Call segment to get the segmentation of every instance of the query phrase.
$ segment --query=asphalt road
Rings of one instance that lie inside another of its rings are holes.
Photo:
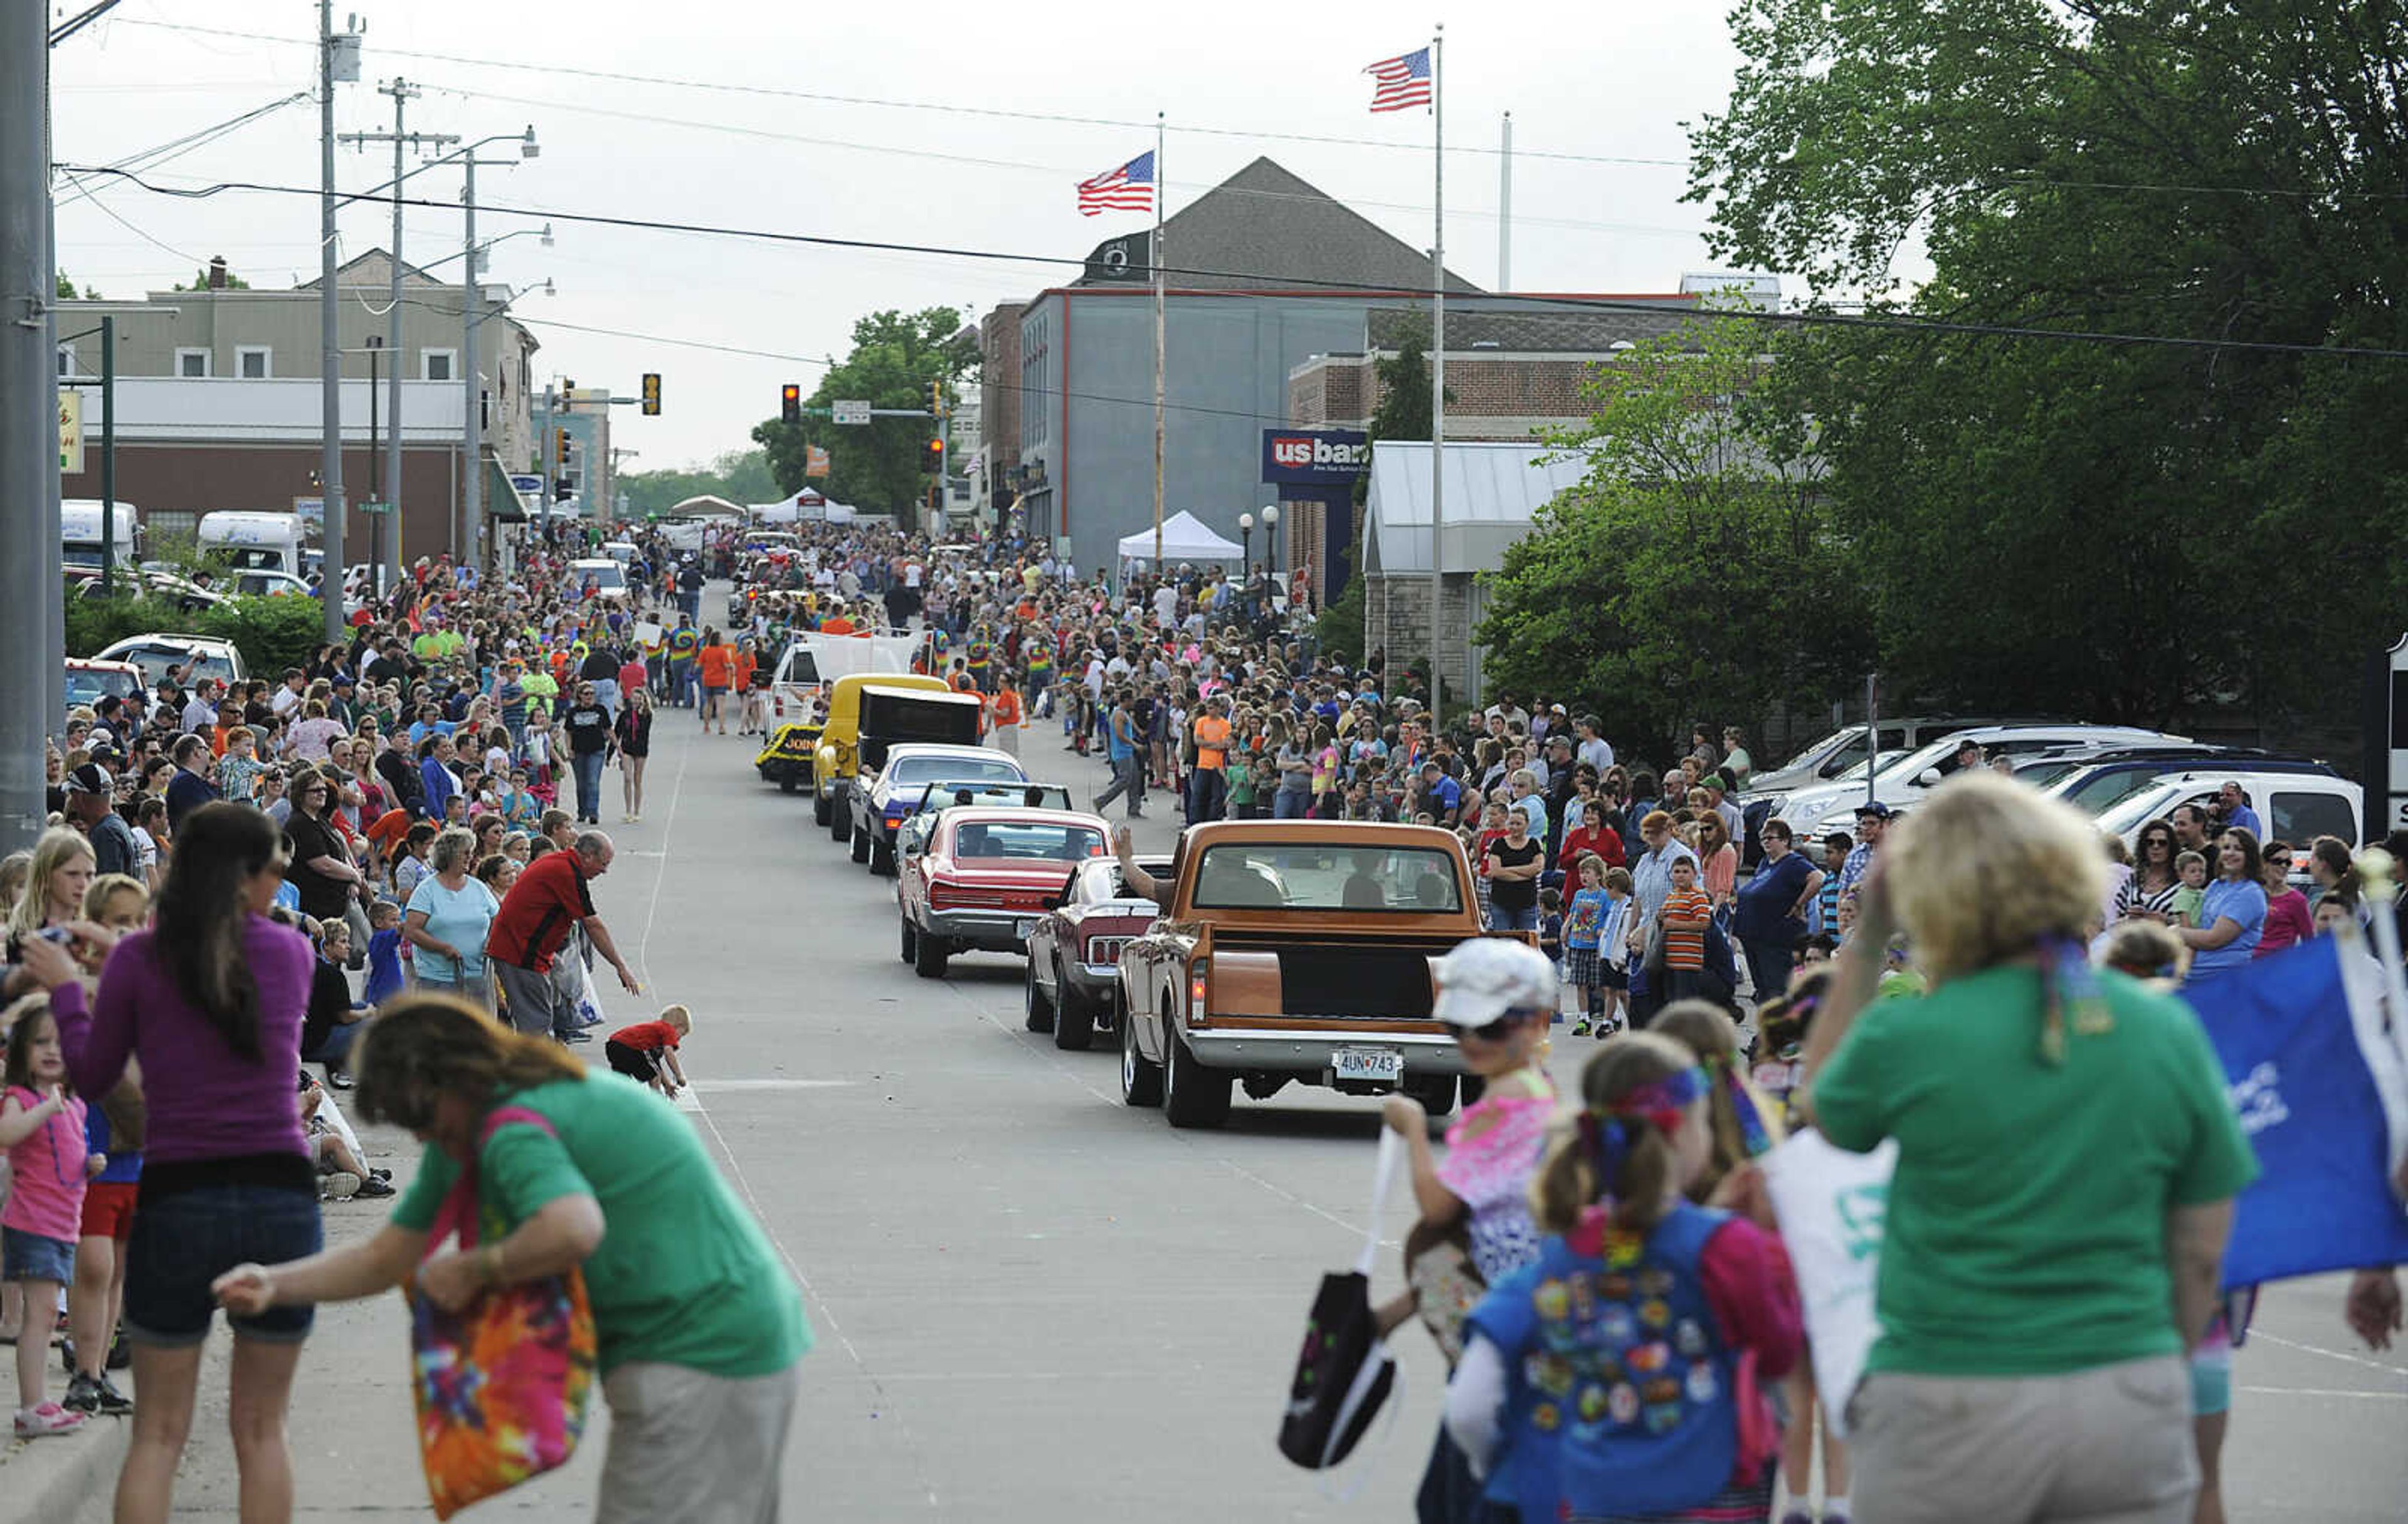
[[[1284,1389],[1316,1278],[1359,1248],[1374,1148],[1376,1104],[1292,1087],[1267,1104],[1240,1099],[1226,1132],[1183,1133],[1118,1100],[1115,1051],[1063,1053],[1022,1028],[1022,965],[1000,955],[958,956],[945,982],[923,981],[898,960],[892,879],[873,878],[811,821],[809,801],[758,782],[748,740],[695,735],[685,711],[667,711],[657,730],[646,820],[611,829],[621,853],[596,901],[649,987],[642,1001],[609,991],[614,1021],[674,999],[697,1015],[686,1058],[694,1124],[789,1261],[818,1333],[786,1472],[787,1517],[842,1521],[1145,1518],[1155,1522],[1405,1517],[1435,1423],[1444,1374],[1426,1340],[1407,1330],[1396,1423],[1332,1482],[1292,1468],[1272,1446]],[[2240,1363],[2228,1481],[2233,1519],[2399,1520],[2408,1510],[2408,1356],[2368,1356],[2339,1323],[2337,1281],[2274,1289]],[[294,1408],[303,1517],[425,1517],[408,1424],[403,1321],[392,1303],[322,1311]],[[196,1423],[179,1517],[233,1519],[231,1468],[215,1398]],[[472,1515],[544,1521],[585,1517],[606,1424],[574,1466]],[[1025,750],[1036,776],[1068,783],[1082,803],[1105,776],[1040,721]],[[1394,1248],[1411,1212],[1401,1189],[1383,1217],[1379,1292],[1395,1288]],[[329,1208],[335,1236],[368,1232],[380,1215],[365,1203]],[[1167,849],[1175,811],[1156,793],[1140,848]],[[406,1176],[415,1146],[373,1138]],[[1569,1079],[1587,1045],[1562,1041],[1555,1061]]]

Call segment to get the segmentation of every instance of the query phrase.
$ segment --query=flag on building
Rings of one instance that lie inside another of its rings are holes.
[[[1106,210],[1152,211],[1155,191],[1155,155],[1150,150],[1118,167],[1080,182],[1077,188],[1078,208],[1082,215],[1093,216]]]
[[[1374,77],[1376,91],[1369,108],[1373,113],[1431,106],[1433,97],[1431,50],[1427,47],[1373,64],[1362,71]]]
[[[829,453],[824,448],[817,446],[808,446],[805,473],[806,477],[824,477],[829,474],[830,466]]]
[[[2225,1286],[2234,1288],[2312,1274],[2408,1261],[2408,1215],[2390,1186],[2408,1150],[2408,1032],[2384,1027],[2384,972],[2359,937],[2322,937],[2181,991],[2199,1015],[2221,1062],[2233,1105],[2261,1165],[2261,1176],[2240,1195],[2224,1268]]]

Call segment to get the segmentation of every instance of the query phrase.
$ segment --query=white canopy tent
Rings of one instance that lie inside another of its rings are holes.
[[[1240,562],[1245,555],[1240,544],[1224,538],[1183,509],[1167,518],[1160,528],[1161,559],[1167,563],[1188,562]],[[1156,533],[1150,527],[1123,537],[1118,543],[1119,555],[1125,560],[1153,561],[1155,553]]]
[[[843,523],[852,521],[855,511],[852,506],[834,502],[813,489],[807,487],[790,496],[773,503],[750,505],[746,510],[756,522],[764,524],[792,523],[800,520]]]

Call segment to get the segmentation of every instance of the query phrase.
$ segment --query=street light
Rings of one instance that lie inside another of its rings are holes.
[[[1241,512],[1238,520],[1241,533],[1241,563],[1242,578],[1241,585],[1250,586],[1252,574],[1251,562],[1251,534],[1254,524],[1254,518],[1251,512]]]
[[[1277,504],[1264,506],[1261,516],[1267,537],[1267,565],[1275,585],[1278,573],[1278,543],[1277,527],[1280,515]]]

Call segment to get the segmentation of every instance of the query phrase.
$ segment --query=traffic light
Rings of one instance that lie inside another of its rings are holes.
[[[944,445],[941,438],[927,440],[921,458],[921,470],[926,474],[939,474],[943,460]]]
[[[554,462],[565,470],[569,459],[571,448],[571,440],[569,433],[564,428],[556,431],[556,451],[554,457]]]
[[[789,383],[781,386],[781,417],[783,421],[789,424],[799,424],[801,420],[801,390],[797,384]]]
[[[927,489],[924,500],[926,508],[932,516],[942,511],[942,488],[933,484]]]
[[[941,380],[932,380],[929,384],[929,409],[932,415],[941,419],[947,412],[946,405],[944,384]]]
[[[641,412],[643,416],[655,417],[661,414],[661,377],[659,373],[644,373],[641,379]]]

